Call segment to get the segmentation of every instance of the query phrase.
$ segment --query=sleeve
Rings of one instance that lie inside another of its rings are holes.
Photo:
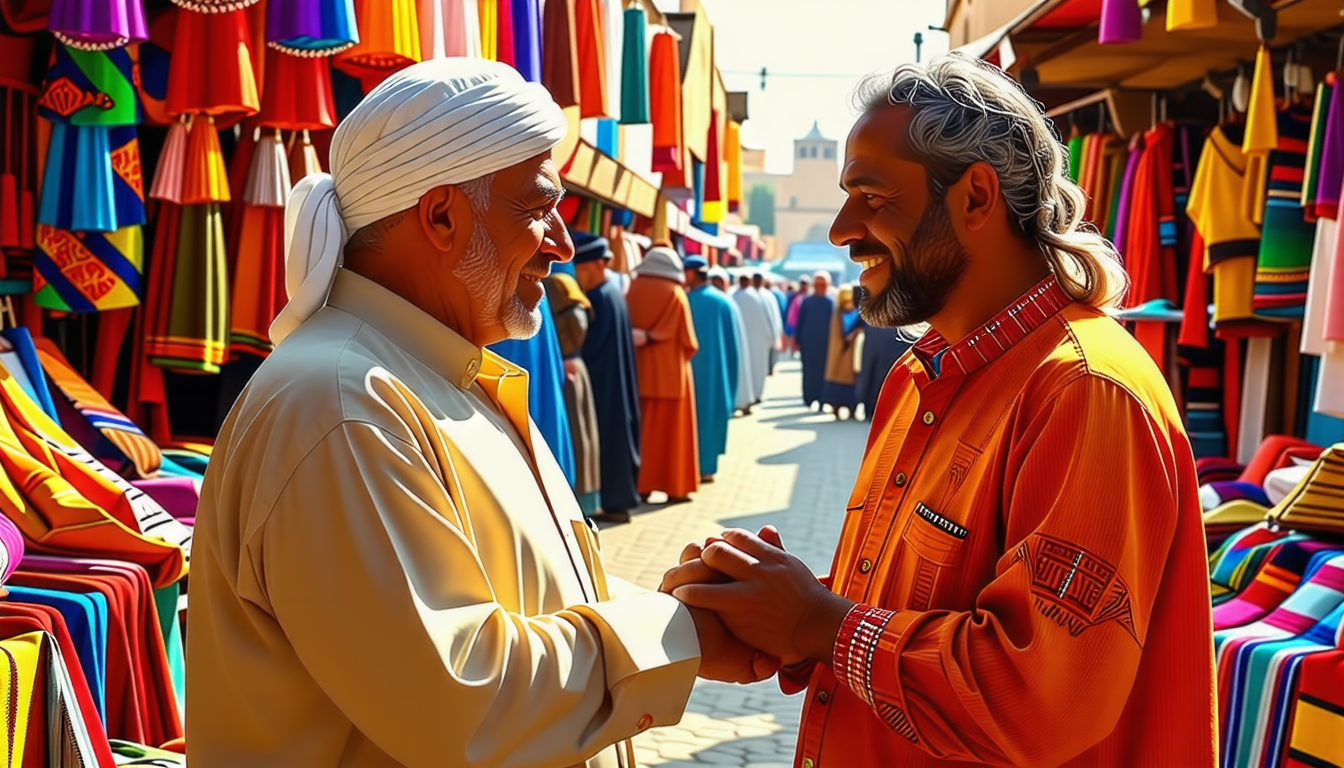
[[[1057,765],[1080,754],[1113,732],[1135,679],[1150,614],[1175,530],[1178,492],[1175,455],[1163,429],[1127,390],[1108,379],[1090,374],[1069,384],[1028,421],[1015,440],[1004,475],[1006,546],[994,579],[979,595],[974,611],[886,611],[861,605],[852,610],[838,635],[832,665],[837,677],[872,707],[888,726],[937,758],[995,765]]]
[[[698,669],[698,644],[692,618],[673,597],[641,591],[603,603],[532,616],[511,612],[498,603],[475,543],[472,521],[455,508],[434,467],[410,441],[366,423],[345,423],[327,435],[300,463],[252,544],[252,563],[260,569],[270,608],[308,674],[352,724],[400,764],[537,768],[578,763],[649,726],[679,721]],[[312,506],[316,504],[330,524],[314,528]]]

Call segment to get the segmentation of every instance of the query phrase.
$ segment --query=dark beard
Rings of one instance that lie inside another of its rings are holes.
[[[890,278],[886,286],[872,296],[855,294],[861,316],[870,326],[897,328],[926,322],[943,309],[950,293],[956,287],[968,264],[969,257],[957,239],[943,199],[932,199],[899,257],[893,254],[888,263]],[[871,244],[851,245],[851,257],[872,256],[890,252]]]

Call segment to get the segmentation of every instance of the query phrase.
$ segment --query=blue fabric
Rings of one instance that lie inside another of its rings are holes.
[[[565,405],[563,389],[566,374],[552,315],[547,298],[543,295],[538,308],[542,318],[541,330],[528,340],[509,339],[491,346],[492,351],[527,371],[529,375],[528,388],[529,412],[572,487],[577,477],[571,430]]]
[[[608,156],[616,159],[619,155],[619,136],[618,129],[619,123],[613,119],[599,119],[597,126],[597,150]]]
[[[512,2],[513,28],[515,41],[515,66],[527,81],[541,82],[542,45],[541,32],[540,4],[533,0],[503,0]]]
[[[98,593],[76,593],[8,584],[9,601],[50,607],[60,612],[69,629],[79,662],[85,674],[100,715],[106,723],[106,650],[108,634],[108,605],[105,597]]]
[[[831,316],[834,310],[834,300],[825,296],[811,295],[803,301],[799,308],[796,325],[796,339],[800,349],[803,374],[803,398],[805,405],[820,402],[824,393],[826,360],[829,345]]]
[[[865,326],[865,335],[860,370],[856,380],[857,399],[865,405],[865,419],[871,423],[874,419],[877,401],[886,379],[896,362],[911,346],[910,342],[898,336],[895,330],[869,326]]]
[[[26,327],[16,327],[16,328],[0,331],[0,335],[10,342],[14,348],[32,385],[32,390],[24,389],[52,420],[59,423],[60,419],[54,400],[53,400],[30,333]]]
[[[704,285],[687,292],[699,349],[691,360],[694,378],[700,466],[703,475],[716,475],[718,458],[726,452],[728,423],[734,413],[739,374],[739,340],[734,318],[735,305],[727,295],[712,285]]]
[[[601,507],[608,512],[628,511],[640,505],[637,483],[641,457],[641,414],[632,330],[627,303],[615,273],[607,272],[607,281],[586,292],[592,307],[592,321],[583,346],[582,356],[591,376],[599,432],[601,475]]]

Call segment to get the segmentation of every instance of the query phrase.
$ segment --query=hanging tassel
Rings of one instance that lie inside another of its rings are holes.
[[[182,205],[188,136],[189,130],[186,117],[182,116],[170,126],[149,193],[149,197],[170,202],[176,205]]]
[[[26,115],[17,115],[13,108],[13,90],[7,88],[5,107],[5,136],[11,140],[6,142],[4,149],[5,153],[4,170],[0,177],[0,248],[15,248],[19,245],[18,202],[17,180],[12,169],[12,158],[16,148],[12,139],[15,127],[20,120],[26,119]]]
[[[1137,0],[1103,0],[1100,19],[1099,44],[1120,44],[1141,41],[1143,23],[1142,14]]]
[[[183,180],[182,205],[195,205],[209,203],[224,203],[230,201],[227,172],[213,116],[198,117],[192,121],[187,141],[186,162]]]
[[[320,161],[316,148],[312,144],[309,131],[305,129],[297,135],[291,145],[289,155],[289,177],[292,183],[296,184],[309,174],[322,172]]]
[[[283,208],[288,197],[291,187],[289,163],[279,129],[263,131],[254,151],[251,165],[244,192],[243,200],[248,205]]]
[[[173,4],[188,10],[204,13],[224,13],[244,9],[256,4],[260,0],[172,0]]]

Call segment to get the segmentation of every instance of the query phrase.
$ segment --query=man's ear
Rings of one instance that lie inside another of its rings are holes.
[[[430,190],[421,197],[416,208],[417,220],[428,241],[437,249],[443,252],[451,251],[457,238],[466,236],[471,224],[466,214],[469,209],[469,201],[455,186],[443,185]]]
[[[962,226],[969,231],[979,231],[989,223],[1000,204],[1000,192],[998,176],[992,166],[980,160],[968,167],[949,191],[950,213],[955,218],[960,218]]]

